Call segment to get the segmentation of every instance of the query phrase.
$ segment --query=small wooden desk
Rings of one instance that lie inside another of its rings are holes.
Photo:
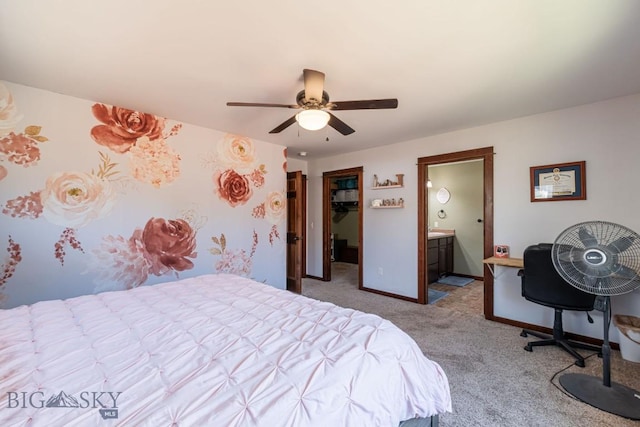
[[[494,266],[498,265],[501,266],[517,268],[523,268],[524,266],[522,258],[498,257],[493,256],[483,260],[483,263],[487,265],[487,266],[495,278]]]

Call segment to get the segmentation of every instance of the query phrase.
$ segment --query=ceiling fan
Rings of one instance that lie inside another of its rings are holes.
[[[297,121],[301,127],[310,130],[317,130],[329,125],[343,135],[353,134],[355,130],[332,114],[329,110],[389,109],[398,108],[398,99],[383,99],[330,102],[328,93],[324,89],[325,73],[309,69],[303,69],[304,89],[296,95],[296,104],[291,105],[287,104],[234,102],[227,102],[227,106],[272,107],[280,108],[301,109],[302,111],[291,117],[268,133],[279,133]]]

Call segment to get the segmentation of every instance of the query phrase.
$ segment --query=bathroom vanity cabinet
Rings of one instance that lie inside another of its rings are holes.
[[[427,275],[428,283],[436,282],[441,277],[453,273],[453,236],[445,235],[428,237],[427,252]]]

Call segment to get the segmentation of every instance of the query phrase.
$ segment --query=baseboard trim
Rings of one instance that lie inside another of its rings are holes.
[[[416,303],[420,303],[417,298],[413,298],[388,292],[370,288],[364,286],[360,286],[359,289],[365,291],[385,296],[403,300]],[[321,277],[310,275],[306,275],[306,279],[307,278],[328,282],[325,280]]]
[[[484,277],[482,276],[477,276],[466,274],[456,273],[454,272],[450,274],[450,275],[462,277],[471,278],[477,281],[484,281]]]
[[[411,302],[418,303],[418,302],[417,298],[413,298],[388,292],[375,289],[369,288],[363,286],[359,289],[369,292],[385,296],[403,300]]]
[[[548,334],[553,336],[553,330],[550,328],[505,318],[497,316],[495,316],[490,320],[524,329],[528,329]],[[568,332],[566,332],[566,337],[571,340],[599,346],[602,346],[604,340],[580,335]],[[619,343],[610,342],[611,349],[619,350]]]

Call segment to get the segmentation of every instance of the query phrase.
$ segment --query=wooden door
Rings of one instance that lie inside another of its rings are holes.
[[[287,172],[287,280],[287,290],[297,293],[301,293],[302,289],[302,281],[303,235],[303,177],[301,171]]]

